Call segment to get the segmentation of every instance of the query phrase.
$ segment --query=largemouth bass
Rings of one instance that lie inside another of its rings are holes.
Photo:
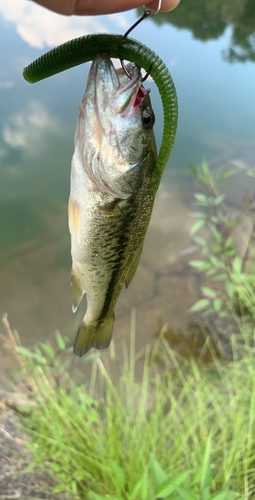
[[[131,62],[127,67],[131,79],[120,69],[116,71],[111,61],[105,54],[98,54],[92,64],[88,78],[84,96],[79,106],[79,118],[75,135],[75,151],[72,159],[71,178],[71,189],[69,203],[69,227],[71,235],[72,275],[72,307],[75,312],[84,294],[87,293],[87,310],[77,334],[74,346],[74,354],[82,356],[92,347],[99,349],[107,348],[111,340],[114,321],[114,308],[124,282],[128,286],[138,266],[142,251],[144,239],[151,214],[154,199],[150,194],[149,186],[157,155],[153,131],[154,117],[148,91],[143,87],[140,69]]]

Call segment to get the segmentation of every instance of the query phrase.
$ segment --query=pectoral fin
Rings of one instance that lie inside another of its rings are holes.
[[[127,289],[138,267],[142,253],[143,247],[143,245],[142,245],[139,251],[131,268],[132,269],[130,269],[125,281],[125,286]]]
[[[68,210],[69,218],[69,229],[72,236],[75,235],[75,236],[78,242],[79,240],[80,218],[80,208],[78,202],[74,201],[72,201],[70,197],[69,200]]]
[[[75,313],[81,300],[85,292],[85,291],[82,286],[76,272],[72,269],[72,278],[71,282],[72,290],[72,311]]]

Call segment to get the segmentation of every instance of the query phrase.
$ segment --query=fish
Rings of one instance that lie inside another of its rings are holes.
[[[141,257],[145,236],[152,210],[154,200],[150,193],[150,180],[156,164],[157,154],[153,128],[155,117],[150,100],[150,89],[144,89],[140,68],[133,63],[128,63],[126,67],[127,74],[120,68],[116,70],[111,60],[106,54],[100,53],[93,60],[88,77],[84,95],[79,105],[79,114],[74,143],[74,153],[72,158],[69,206],[69,228],[71,236],[72,275],[72,309],[75,313],[85,293],[87,298],[87,309],[77,333],[74,345],[74,354],[81,357],[91,348],[104,349],[108,347],[111,341],[115,317],[114,308],[124,283],[128,287],[137,269]]]

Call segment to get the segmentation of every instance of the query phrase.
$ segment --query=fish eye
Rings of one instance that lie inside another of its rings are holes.
[[[151,130],[153,126],[155,121],[155,117],[153,112],[152,111],[148,109],[144,109],[142,112],[142,121],[145,129],[150,130]]]

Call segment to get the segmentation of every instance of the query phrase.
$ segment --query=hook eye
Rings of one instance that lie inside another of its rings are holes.
[[[151,11],[146,9],[146,5],[144,5],[142,6],[144,13],[147,12],[149,12],[149,14],[146,14],[150,17],[153,17],[160,11],[162,3],[162,0],[158,0],[158,6],[156,11],[154,12]]]

